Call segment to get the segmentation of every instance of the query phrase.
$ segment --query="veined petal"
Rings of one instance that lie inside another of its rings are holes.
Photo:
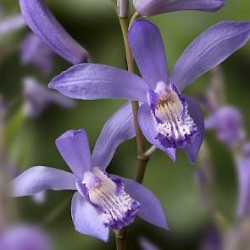
[[[108,165],[113,157],[116,149],[121,143],[135,136],[134,124],[133,117],[132,107],[130,102],[128,102],[120,108],[113,116],[111,116],[105,124],[99,137],[95,145],[92,156],[93,162],[93,166],[97,166],[104,171]]]
[[[52,14],[43,0],[19,0],[21,11],[24,18],[28,25],[37,36],[50,47],[58,54],[68,61],[73,64],[77,64],[83,62],[89,61],[89,56],[86,50],[81,47],[66,31],[60,24]]]
[[[11,183],[12,192],[12,196],[17,197],[24,196],[28,196],[36,194],[44,190],[50,189],[53,190],[76,190],[75,178],[73,174],[65,171],[47,167],[41,166],[35,166],[25,171],[14,179]]]
[[[111,98],[119,98],[132,100],[136,100],[146,102],[146,93],[148,88],[146,83],[139,77],[126,71],[120,69],[105,65],[95,64],[87,63],[89,64],[82,64],[76,65],[63,72],[59,75],[52,79],[48,87],[59,91],[63,94],[72,98],[88,100]]]
[[[71,214],[74,225],[76,230],[81,233],[95,237],[104,241],[108,241],[109,231],[108,227],[107,226],[106,228],[99,218],[98,213],[96,208],[88,202],[82,198],[78,192],[76,192],[73,197],[72,201],[71,210]]]
[[[132,180],[124,178],[118,177],[118,178],[122,179],[122,181],[125,187],[125,191],[131,195],[131,197],[139,202],[141,206],[139,211],[138,214],[141,218],[150,223],[163,228],[165,229],[169,229],[167,223],[164,211],[159,201],[155,195],[149,190],[147,189],[142,185]]]
[[[156,25],[146,20],[141,19],[136,21],[135,21],[129,30],[128,35],[129,42],[132,52],[141,74],[145,81],[150,85],[152,89],[155,89],[156,84],[160,81],[167,82],[167,64],[164,47],[163,41],[161,36],[159,30]]]
[[[139,124],[142,131],[147,140],[151,143],[156,147],[163,151],[165,153],[170,157],[172,161],[175,161],[176,157],[176,150],[173,148],[167,148],[161,145],[160,141],[157,138],[156,140],[157,134],[159,132],[156,131],[155,126],[150,110],[149,106],[147,104],[143,104],[140,108],[139,111],[139,115],[138,120],[139,118]]]
[[[197,10],[211,12],[216,11],[221,8],[224,4],[226,0],[134,0],[134,5],[136,10],[143,16],[150,16],[162,13],[175,11],[184,10]]]
[[[91,170],[92,166],[92,160],[89,147],[88,139],[86,133],[83,129],[78,129],[80,130],[70,130],[66,131],[63,135],[56,139],[56,145],[61,155],[65,161],[71,169],[74,174],[81,179],[83,178],[83,175],[85,171],[87,171]]]
[[[189,160],[192,164],[195,162],[197,155],[199,151],[204,138],[205,131],[204,124],[203,116],[200,108],[198,103],[191,97],[187,95],[185,95],[186,100],[188,104],[188,111],[190,115],[197,127],[198,131],[198,133],[194,139],[193,143],[192,144],[188,144],[185,148],[185,150],[189,158]]]
[[[170,79],[174,83],[181,91],[199,76],[209,70],[216,66],[222,62],[238,49],[242,47],[248,40],[250,35],[250,22],[237,22],[223,21],[211,27],[199,36],[188,46],[179,59],[175,65],[172,73]]]

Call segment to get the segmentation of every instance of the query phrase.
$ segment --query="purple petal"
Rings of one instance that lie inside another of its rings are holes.
[[[54,103],[60,106],[67,108],[73,107],[75,103],[74,100],[64,96],[57,92],[50,90],[46,87],[39,83],[33,78],[32,77],[28,77],[23,80],[23,93],[25,98],[24,109],[25,115],[32,118],[39,116],[50,103]]]
[[[22,64],[26,64],[31,63],[44,74],[48,74],[51,72],[53,64],[54,54],[52,50],[35,35],[33,33],[29,33],[25,38],[22,43],[21,50],[21,60]]]
[[[148,88],[146,83],[139,77],[126,71],[122,70],[109,66],[97,64],[80,64],[74,66],[63,72],[59,75],[52,79],[49,85],[50,88],[55,89],[59,91],[63,94],[70,97],[80,99],[88,100],[110,98],[120,98],[132,100],[137,100],[146,102],[146,93]]]
[[[138,213],[139,216],[146,221],[150,223],[168,230],[169,229],[167,223],[164,211],[159,201],[155,195],[149,190],[147,189],[142,185],[132,180],[124,178],[118,177],[118,178],[122,179],[122,183],[123,183],[125,187],[125,191],[130,194],[133,199],[137,201],[141,204],[141,207]]]
[[[92,167],[92,160],[89,147],[88,139],[86,133],[83,129],[78,129],[80,130],[70,130],[66,131],[63,135],[56,139],[56,145],[61,155],[72,171],[78,178],[82,179],[85,171],[90,171]]]
[[[6,228],[2,231],[1,230],[0,245],[0,249],[3,250],[50,250],[52,246],[50,240],[45,232],[41,229],[37,227],[30,225],[16,225],[18,226],[13,226]]]
[[[108,241],[109,231],[108,227],[105,227],[104,225],[99,218],[97,210],[88,202],[82,198],[78,192],[76,192],[73,197],[72,201],[71,210],[71,214],[74,225],[76,230],[81,233],[84,234],[88,235],[93,236],[104,241]]]
[[[249,216],[250,212],[250,162],[249,151],[248,154],[244,156],[244,153],[236,158],[236,162],[238,175],[239,189],[239,194],[237,210],[237,215],[241,218],[243,218]],[[249,142],[248,145],[249,147]]]
[[[200,108],[198,103],[191,97],[187,95],[185,95],[188,105],[188,111],[191,117],[196,125],[198,129],[198,134],[194,139],[193,143],[186,146],[185,149],[186,152],[189,158],[189,161],[193,164],[195,161],[200,148],[203,141],[205,132],[203,116]]]
[[[142,250],[160,250],[160,248],[155,245],[154,244],[154,243],[147,239],[143,237],[142,236],[139,240],[139,243]]]
[[[226,0],[134,0],[134,5],[136,10],[143,16],[150,16],[162,13],[175,11],[184,10],[197,10],[211,12],[216,11],[224,5],[225,1]]]
[[[97,166],[103,170],[107,167],[114,155],[116,148],[123,142],[135,136],[134,124],[132,108],[131,104],[132,103],[128,102],[124,105],[111,117],[108,120],[105,124],[99,137],[94,148],[92,156],[93,162],[93,166]]]
[[[173,71],[171,75],[171,80],[181,91],[199,76],[222,62],[238,49],[240,48],[248,41],[250,33],[250,22],[233,22],[225,21],[217,24],[211,27],[199,36],[188,46],[175,65]]]
[[[150,110],[149,106],[146,104],[144,104],[140,107],[139,112],[139,118],[138,116],[139,122],[140,127],[142,131],[142,132],[148,141],[156,147],[158,148],[168,155],[172,160],[173,161],[175,161],[176,157],[176,150],[172,148],[167,148],[163,147],[158,139],[156,139],[157,133],[158,133],[155,128],[155,126]]]
[[[47,167],[41,166],[37,166],[29,169],[25,171],[17,177],[11,182],[12,194],[14,197],[27,196],[33,195],[45,190],[49,189],[54,190],[76,190],[75,178],[72,174],[65,171]]]
[[[129,30],[128,35],[129,42],[132,52],[141,74],[145,81],[155,90],[156,83],[160,81],[167,82],[167,63],[165,55],[164,45],[159,30],[156,25],[148,21],[142,19],[134,22],[132,26]]]
[[[73,64],[77,64],[83,62],[89,61],[89,56],[86,50],[83,49],[66,31],[60,24],[52,14],[43,0],[19,0],[21,11],[24,18],[26,22],[33,32],[56,53],[61,56],[66,60]]]
[[[17,16],[10,17],[6,19],[1,20],[0,23],[0,37],[12,32],[26,26],[25,22],[24,21],[22,16],[20,15],[15,15]]]
[[[205,125],[206,129],[213,129],[216,131],[218,140],[225,143],[230,147],[243,140],[245,135],[243,125],[243,118],[241,112],[236,108],[232,106],[221,106],[221,107],[211,114],[211,116],[205,120]]]

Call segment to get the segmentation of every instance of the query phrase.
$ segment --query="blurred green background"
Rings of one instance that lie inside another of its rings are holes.
[[[190,165],[184,152],[178,151],[177,160],[174,165],[169,158],[158,150],[151,158],[146,173],[144,184],[158,196],[166,213],[171,231],[167,232],[151,225],[139,219],[129,229],[128,249],[139,249],[138,240],[140,236],[144,236],[156,244],[160,249],[179,250],[192,250],[199,249],[199,244],[206,227],[212,222],[202,207],[198,197],[193,175],[194,166]],[[18,129],[18,135],[15,139],[10,149],[10,156],[15,163],[23,169],[36,165],[43,165],[67,170],[67,166],[58,153],[54,143],[55,139],[68,129],[86,128],[91,145],[93,146],[105,121],[123,102],[119,100],[99,100],[97,101],[77,101],[77,108],[65,110],[51,105],[39,118],[26,121],[22,128]],[[90,52],[93,62],[111,65],[121,68],[125,68],[123,42],[117,18],[111,4],[108,0],[49,0],[48,4],[53,12],[70,34],[82,44]],[[106,244],[94,238],[79,234],[74,230],[70,215],[70,208],[71,192],[60,192],[48,191],[45,203],[40,205],[36,204],[29,198],[17,198],[14,203],[18,206],[20,221],[42,224],[51,236],[55,250],[106,249],[114,249],[114,234],[110,231],[110,241]],[[164,39],[170,70],[187,45],[197,36],[211,25],[222,20],[249,20],[250,14],[250,2],[246,0],[228,0],[224,8],[213,14],[194,11],[183,11],[160,15],[149,19],[158,25]],[[57,56],[54,69],[50,76],[46,77],[31,66],[21,66],[18,47],[29,28],[25,28],[0,39],[0,93],[7,99],[20,99],[22,88],[21,82],[24,76],[34,76],[46,85],[52,77],[70,66],[67,62]],[[232,156],[222,143],[217,142],[214,133],[207,133],[208,144],[211,148],[214,163],[215,179],[214,193],[216,200],[216,204],[229,220],[234,220],[237,197],[237,178],[234,168]],[[250,65],[250,43],[241,49],[223,63],[221,67],[226,85],[226,94],[229,103],[238,107],[243,112],[247,132],[250,127],[250,101],[249,97],[250,89],[249,69]],[[108,169],[109,173],[114,173],[131,178],[135,175],[136,157],[136,150],[135,141],[131,140],[123,144],[118,150]],[[207,73],[192,84],[186,91],[197,97],[210,84],[211,74]],[[10,15],[19,12],[17,1],[0,0]]]

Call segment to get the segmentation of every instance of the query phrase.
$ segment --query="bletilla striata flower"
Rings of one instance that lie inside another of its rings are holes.
[[[29,63],[33,64],[38,70],[45,74],[49,74],[51,72],[53,64],[54,54],[52,50],[35,35],[33,33],[29,33],[24,39],[21,46],[21,63],[25,65]]]
[[[133,1],[135,8],[140,15],[145,16],[152,16],[157,14],[176,11],[183,10],[197,10],[209,12],[213,12],[218,10],[225,4],[225,0],[133,0]]]
[[[175,65],[171,74],[167,75],[167,63],[165,55],[163,42],[158,29],[155,25],[145,20],[136,20],[130,29],[128,35],[130,45],[135,59],[142,76],[141,78],[131,73],[110,66],[95,64],[80,64],[72,67],[51,80],[49,87],[57,90],[69,97],[88,100],[106,98],[122,98],[139,101],[141,105],[139,111],[139,123],[143,133],[148,141],[174,158],[175,158],[175,148],[184,148],[188,154],[190,161],[194,162],[204,136],[204,127],[203,118],[198,104],[189,96],[182,94],[182,91],[199,76],[219,64],[248,41],[250,33],[250,22],[222,22],[213,26],[203,33],[191,43],[181,56]]]
[[[19,225],[15,226],[12,226],[1,230],[0,239],[0,249],[3,250],[48,250],[52,249],[51,247],[51,243],[46,234],[43,230],[37,227],[29,225]]]
[[[26,77],[23,81],[23,89],[24,101],[25,101],[23,109],[24,113],[27,117],[34,118],[40,115],[47,106],[52,103],[56,104],[62,107],[69,108],[73,107],[76,103],[71,99],[66,97],[56,92],[53,92],[49,90],[44,86],[36,81],[34,78],[30,77]]]
[[[164,213],[158,200],[150,191],[134,181],[106,173],[106,168],[111,160],[119,144],[135,135],[133,125],[133,118],[130,105],[126,104],[114,115],[107,121],[97,141],[91,156],[86,134],[84,130],[71,130],[66,132],[56,140],[56,144],[59,151],[63,158],[72,170],[73,174],[68,172],[47,167],[39,166],[34,167],[24,172],[12,182],[14,197],[32,195],[46,189],[59,190],[77,190],[72,198],[71,213],[75,227],[78,232],[96,237],[105,241],[108,239],[109,228],[116,230],[128,225],[133,222],[136,215],[137,214],[145,220],[160,227],[167,229],[167,225]]]
[[[239,155],[237,155],[236,159],[236,163],[238,175],[239,195],[238,194],[239,200],[238,198],[237,214],[241,219],[250,215],[250,142],[246,142],[248,143],[243,144],[242,149]]]
[[[89,56],[88,52],[77,43],[67,32],[56,19],[50,11],[47,6],[44,0],[19,0],[20,8],[23,16],[27,24],[36,35],[56,53],[69,62],[73,64],[77,64],[82,62],[86,62],[89,60]]]
[[[241,113],[237,108],[230,106],[224,106],[219,108],[208,117],[205,121],[205,126],[206,130],[213,129],[216,131],[218,140],[225,143],[230,147],[234,146],[236,144],[244,140],[245,136],[243,125],[243,118]]]

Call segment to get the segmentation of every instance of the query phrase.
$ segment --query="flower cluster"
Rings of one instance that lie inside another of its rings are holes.
[[[184,93],[184,90],[200,76],[220,64],[248,41],[250,36],[250,21],[222,21],[209,28],[197,37],[184,51],[175,64],[170,74],[168,70],[168,65],[162,37],[157,26],[142,17],[180,10],[197,10],[211,12],[216,11],[224,5],[224,0],[133,0],[136,14],[126,34],[127,50],[134,59],[138,67],[140,75],[110,66],[90,62],[89,53],[71,37],[53,15],[44,0],[19,0],[21,12],[27,24],[34,33],[27,36],[23,42],[21,50],[23,64],[31,62],[44,73],[48,74],[52,66],[53,51],[73,65],[50,81],[49,88],[61,92],[56,94],[38,85],[34,79],[26,78],[24,82],[25,110],[27,116],[36,117],[51,102],[70,108],[74,103],[69,98],[86,100],[107,99],[123,99],[127,101],[105,124],[91,154],[85,129],[69,130],[56,139],[56,146],[62,157],[73,173],[44,166],[35,166],[23,172],[11,182],[12,196],[16,197],[36,195],[46,190],[74,190],[71,206],[71,215],[75,228],[78,232],[96,237],[107,242],[110,229],[117,231],[133,223],[137,215],[146,221],[164,229],[169,229],[163,209],[155,195],[141,184],[133,180],[110,174],[106,170],[118,146],[125,141],[139,135],[138,131],[142,133],[149,143],[162,151],[175,161],[177,148],[185,150],[191,163],[195,162],[205,134],[204,119],[199,105],[194,98]],[[206,123],[207,128],[217,128],[219,136],[222,140],[232,143],[240,137],[241,118],[228,107],[215,113]],[[122,18],[128,15],[129,1],[117,1],[118,15]],[[245,190],[249,187],[249,181],[243,181],[241,188]],[[138,111],[132,111],[131,102],[138,104]],[[239,167],[244,168],[242,162],[246,159],[239,159]],[[231,116],[237,117],[235,125],[231,121]],[[148,160],[140,156],[139,160]],[[246,208],[239,208],[240,213]],[[244,202],[246,197],[240,197]]]

